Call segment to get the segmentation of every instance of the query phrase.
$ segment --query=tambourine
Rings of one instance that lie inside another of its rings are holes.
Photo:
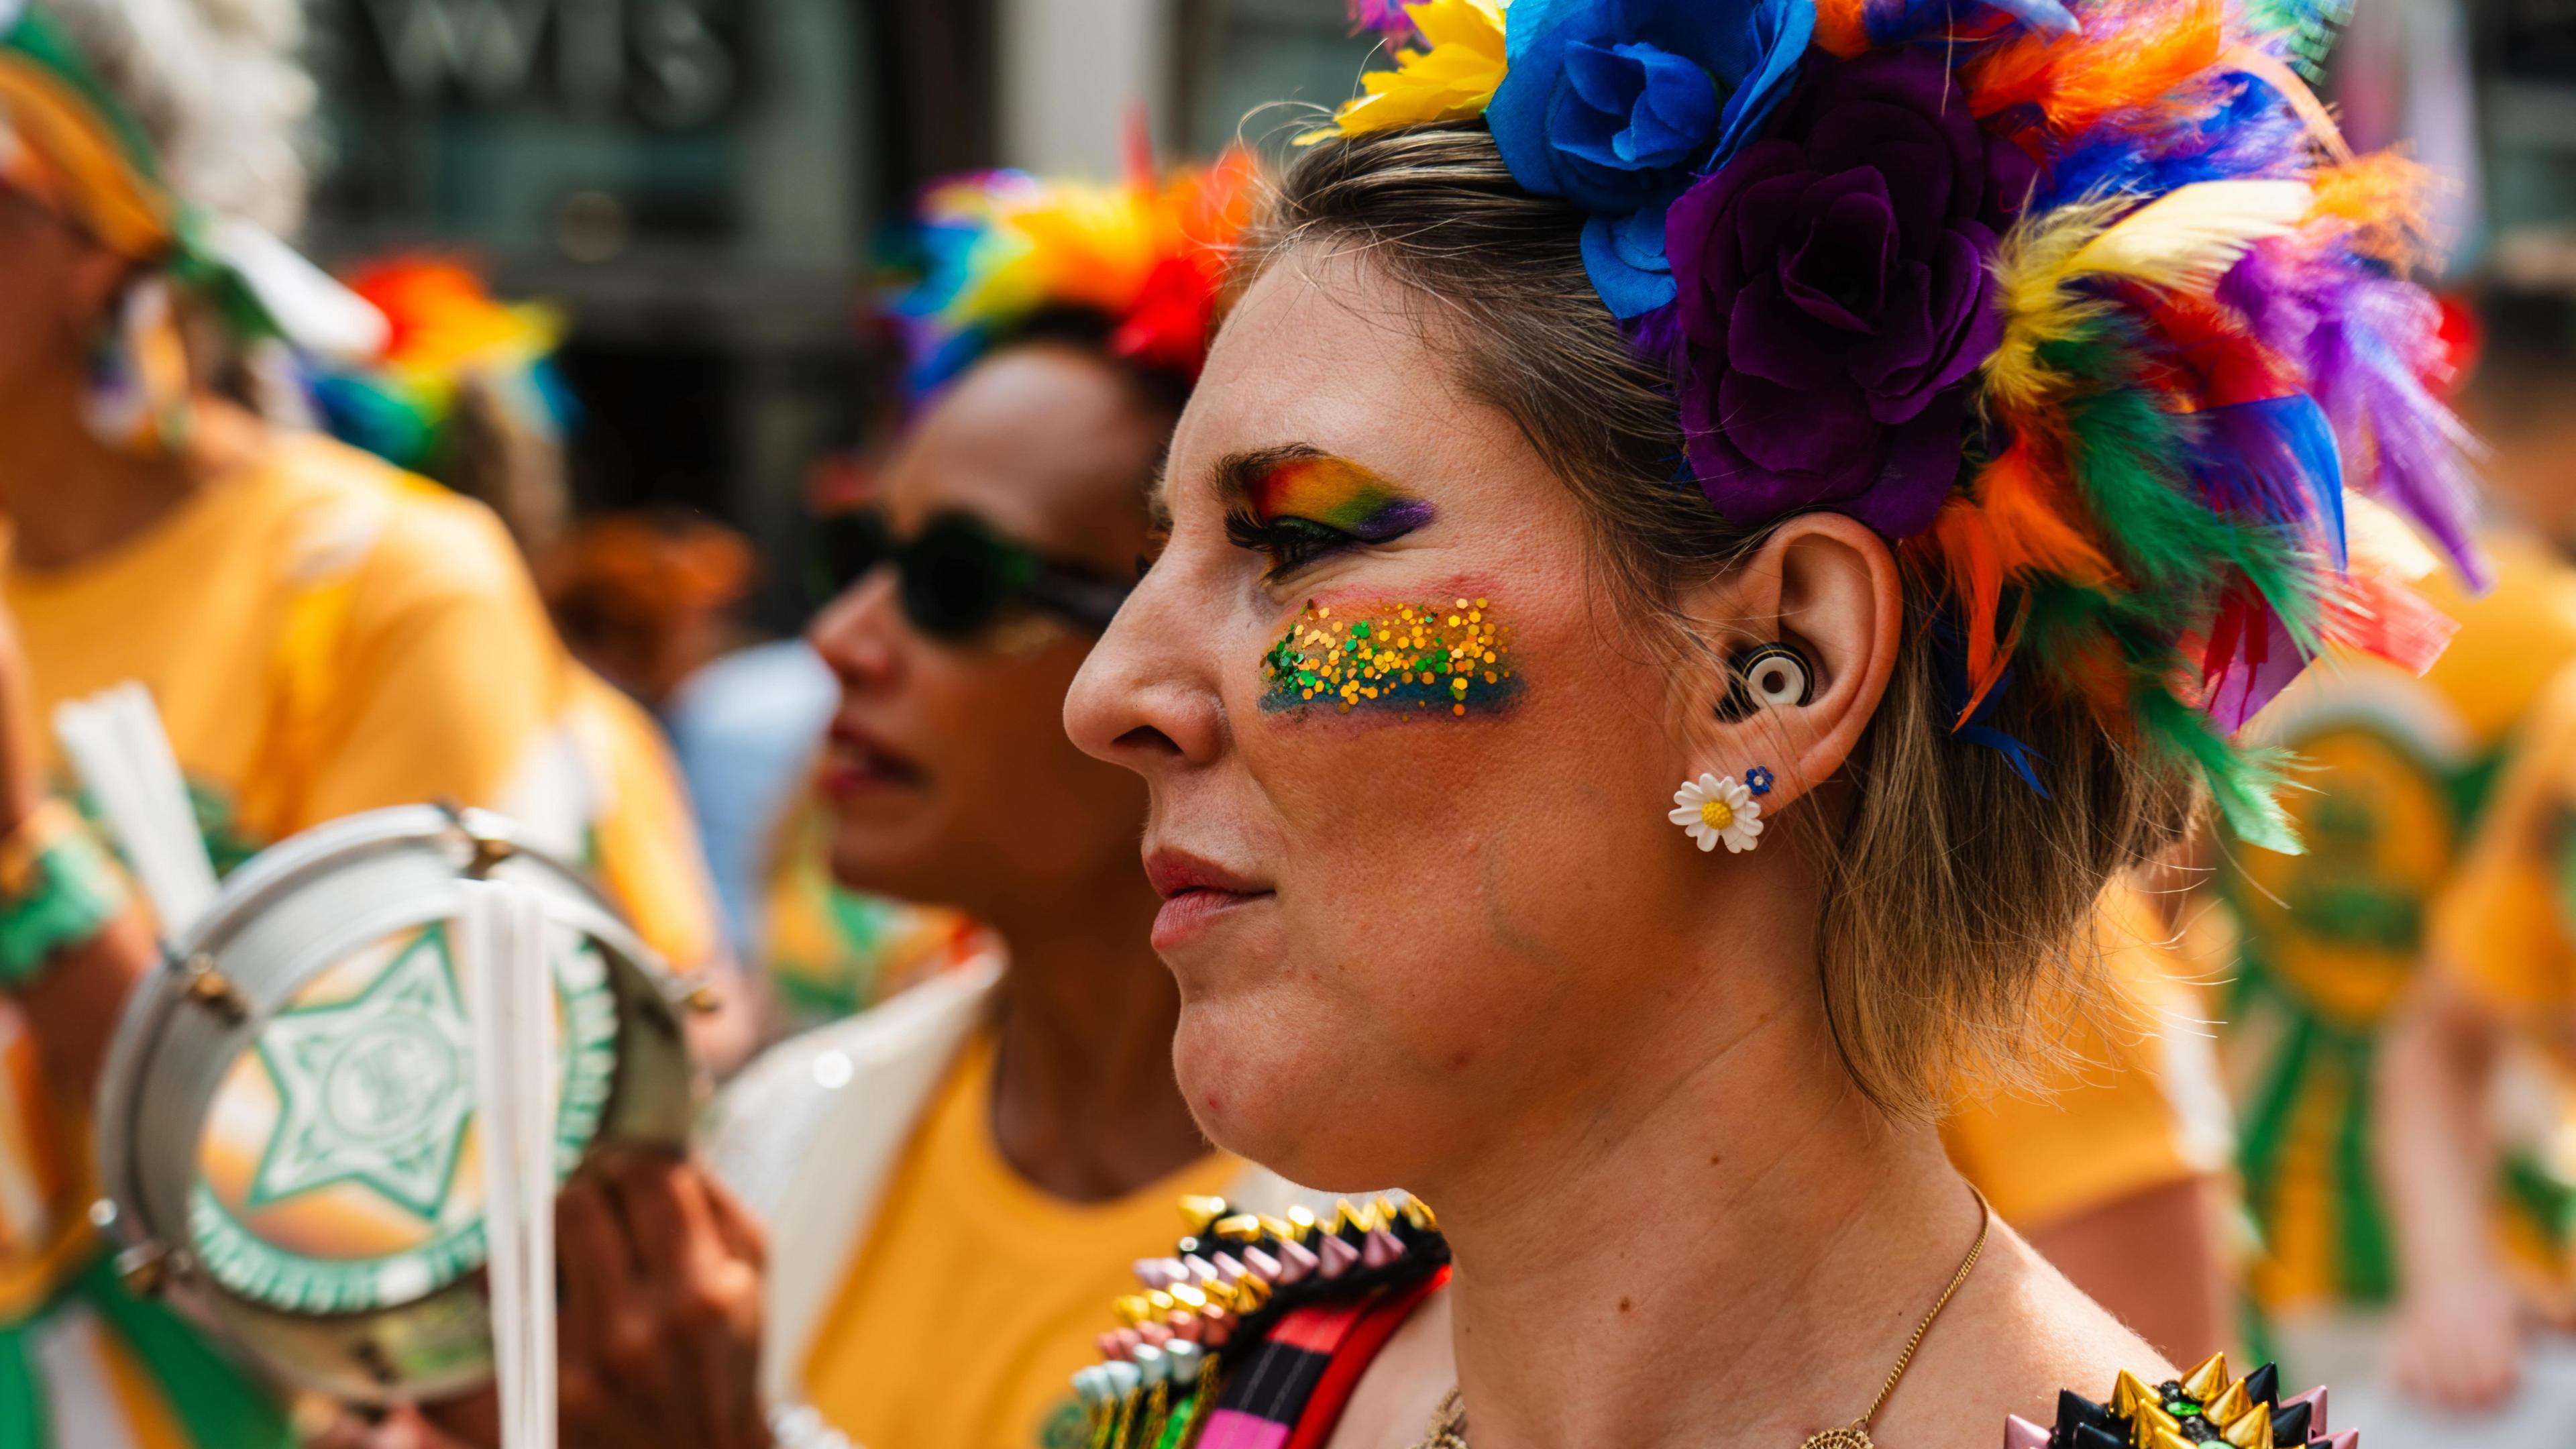
[[[415,805],[345,817],[286,840],[242,866],[124,1011],[102,1079],[96,1135],[105,1198],[96,1213],[125,1246],[119,1264],[138,1289],[177,1288],[255,1359],[292,1384],[350,1402],[382,1403],[452,1394],[489,1378],[491,1359],[468,983],[449,946],[467,879],[511,880],[544,901],[554,988],[555,1164],[559,1177],[608,1144],[682,1145],[691,1121],[694,1081],[678,1010],[690,999],[581,872],[532,847],[499,815]]]

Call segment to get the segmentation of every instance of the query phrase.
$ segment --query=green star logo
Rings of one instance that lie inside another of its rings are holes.
[[[424,932],[360,995],[347,1001],[280,1012],[256,1046],[281,1101],[280,1121],[253,1179],[248,1206],[256,1208],[342,1182],[359,1182],[426,1221],[436,1221],[447,1200],[473,1108],[472,1049],[468,1023],[441,932]]]
[[[189,1230],[201,1260],[218,1283],[257,1302],[296,1313],[347,1313],[418,1301],[483,1264],[487,1251],[479,1200],[459,1183],[463,1143],[475,1106],[472,1037],[442,923],[368,953],[372,974],[357,995],[287,1007],[271,1019],[248,1054],[276,1097],[252,1140],[258,1161],[235,1196],[220,1196],[202,1176],[189,1195]],[[598,946],[567,930],[548,947],[561,1033],[554,1157],[559,1177],[577,1164],[602,1121],[615,1081],[619,1005]],[[286,1237],[272,1237],[256,1216],[259,1208],[351,1183],[418,1219],[418,1233],[396,1246],[371,1237],[363,1249],[311,1224]]]

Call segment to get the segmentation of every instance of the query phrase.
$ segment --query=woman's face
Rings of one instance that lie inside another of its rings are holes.
[[[1066,711],[1076,741],[1143,774],[1152,792],[1146,868],[1167,898],[1154,938],[1184,995],[1175,1059],[1181,1086],[1213,1139],[1319,1188],[1436,1184],[1443,1153],[1469,1157],[1550,1112],[1581,1113],[1642,1033],[1696,989],[1722,870],[1665,820],[1676,782],[1697,769],[1670,654],[1620,610],[1596,576],[1575,499],[1505,416],[1459,390],[1417,324],[1423,305],[1361,262],[1300,252],[1279,261],[1249,289],[1222,332],[1166,469],[1170,539],[1077,681]]]
[[[894,569],[880,567],[844,591],[815,622],[810,638],[840,679],[843,693],[823,758],[821,789],[833,814],[832,867],[844,884],[918,901],[959,906],[1008,931],[1016,915],[1110,880],[1132,883],[1143,794],[1132,774],[1084,756],[1067,741],[1060,718],[1066,691],[1095,638],[1079,628],[1037,617],[1006,617],[996,629],[963,642],[926,637],[899,604]],[[1131,577],[1148,532],[1143,487],[1163,443],[1165,423],[1109,365],[1062,346],[1027,346],[996,355],[962,377],[921,418],[884,471],[877,494],[897,539],[910,539],[934,514],[967,512],[997,536],[1108,579]]]
[[[0,400],[59,392],[48,384],[77,378],[83,360],[79,341],[88,333],[84,316],[102,304],[99,295],[119,268],[114,259],[30,199],[0,186]]]

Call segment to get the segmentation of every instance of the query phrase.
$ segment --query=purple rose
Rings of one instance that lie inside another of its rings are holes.
[[[1750,525],[1819,504],[1851,514],[1891,539],[1929,527],[1960,471],[1967,377],[1995,351],[2002,331],[1988,262],[2033,173],[2019,148],[1981,133],[1937,52],[1913,49],[1833,62],[1819,57],[1768,133],[1673,204],[1667,230],[1685,358],[1680,399],[1690,462],[1705,493],[1727,518]]]

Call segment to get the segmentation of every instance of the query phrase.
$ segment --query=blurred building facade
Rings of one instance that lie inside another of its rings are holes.
[[[1350,33],[1340,0],[309,0],[314,62],[325,89],[324,180],[309,241],[328,260],[424,246],[465,250],[489,266],[502,292],[559,299],[576,322],[563,367],[587,413],[575,437],[574,489],[586,506],[673,503],[706,510],[747,530],[773,560],[793,560],[806,473],[817,455],[861,442],[887,358],[859,324],[887,224],[928,176],[996,164],[1110,176],[1121,166],[1130,113],[1142,114],[1164,154],[1202,154],[1239,137],[1274,148],[1308,116],[1279,98],[1325,107],[1343,98],[1377,41]],[[2524,295],[2576,297],[2576,0],[2362,0],[2330,86],[2365,143],[2407,137],[2429,160],[2466,173],[2452,216],[2459,278]],[[767,613],[790,622],[794,578],[779,577]]]

